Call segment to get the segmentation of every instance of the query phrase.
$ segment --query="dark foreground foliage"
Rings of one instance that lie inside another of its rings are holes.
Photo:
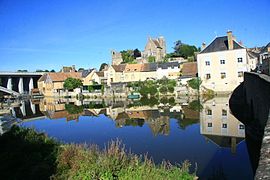
[[[31,129],[27,129],[21,128],[17,126],[13,126],[10,131],[0,136],[0,165],[1,179],[48,179],[51,175],[55,173],[56,169],[56,162],[59,144],[55,141],[42,133],[38,133]]]
[[[144,180],[155,179],[159,180],[168,179],[188,179],[194,179],[195,175],[189,174],[189,162],[185,162],[180,166],[171,165],[169,162],[164,162],[159,165],[155,165],[151,158],[144,156],[139,156],[126,151],[124,145],[123,146],[119,140],[109,142],[107,146],[103,149],[99,149],[98,145],[77,145],[71,144],[67,145],[63,145],[48,137],[42,133],[38,133],[32,129],[27,129],[14,126],[8,133],[0,136],[1,151],[0,154],[0,166],[1,178],[6,179],[90,179],[124,179],[141,179],[146,179]]]

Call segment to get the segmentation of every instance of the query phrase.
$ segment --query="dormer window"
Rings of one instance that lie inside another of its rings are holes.
[[[210,66],[210,61],[205,61],[205,65],[208,66]]]

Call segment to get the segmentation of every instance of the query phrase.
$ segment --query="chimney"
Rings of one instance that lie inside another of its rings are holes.
[[[228,30],[227,33],[228,45],[228,49],[231,50],[233,49],[233,42],[234,38],[232,34],[232,31]]]
[[[204,50],[206,47],[206,43],[204,42],[203,41],[201,50]]]

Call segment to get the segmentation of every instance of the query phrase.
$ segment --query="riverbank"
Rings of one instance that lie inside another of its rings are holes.
[[[48,137],[43,133],[38,133],[32,129],[28,129],[14,126],[11,130],[0,137],[1,150],[0,153],[0,162],[1,177],[4,179],[61,179],[195,179],[195,175],[189,173],[189,163],[185,162],[180,166],[171,165],[170,163],[164,162],[159,165],[155,165],[151,159],[144,156],[139,156],[126,151],[123,145],[118,140],[110,142],[107,144],[106,148],[101,149],[96,145],[86,145],[62,144],[53,139]]]

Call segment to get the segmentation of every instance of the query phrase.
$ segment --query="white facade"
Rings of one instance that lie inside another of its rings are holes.
[[[180,72],[180,68],[175,66],[173,67],[168,67],[167,69],[163,69],[159,67],[158,66],[156,73],[157,71],[157,79],[161,79],[165,77],[169,79],[177,79],[175,78],[179,77]]]
[[[250,71],[250,68],[248,64],[247,53],[246,48],[237,49],[221,51],[205,53],[198,54],[197,59],[198,71],[198,75],[202,81],[202,86],[208,89],[214,90],[216,92],[232,92],[243,80],[243,75],[245,71]]]

